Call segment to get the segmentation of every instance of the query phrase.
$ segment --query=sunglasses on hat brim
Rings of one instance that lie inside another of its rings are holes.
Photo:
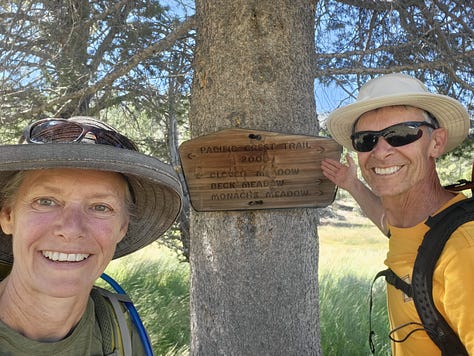
[[[93,141],[97,144],[101,144],[137,151],[138,149],[134,142],[117,132],[94,126],[59,118],[52,119],[48,119],[40,120],[35,122],[26,128],[19,142],[25,141],[29,143],[41,144],[50,143],[71,143],[80,142],[86,138]]]
[[[423,134],[422,126],[426,126],[436,130],[436,126],[428,122],[423,122],[411,121],[409,122],[404,122],[393,125],[379,131],[362,131],[356,132],[351,135],[352,144],[354,149],[359,152],[369,152],[374,149],[374,148],[378,142],[379,137],[383,137],[392,147],[400,147],[414,142],[421,138]]]

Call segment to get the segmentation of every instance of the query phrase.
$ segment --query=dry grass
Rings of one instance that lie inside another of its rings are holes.
[[[330,273],[335,276],[342,274],[350,274],[367,277],[373,276],[380,270],[384,268],[384,261],[388,247],[388,239],[365,217],[354,207],[355,203],[349,200],[344,205],[340,204],[333,204],[331,211],[322,218],[318,231],[320,244],[319,259],[320,274]]]

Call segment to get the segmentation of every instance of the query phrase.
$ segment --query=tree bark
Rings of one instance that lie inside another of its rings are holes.
[[[282,209],[235,212],[193,212],[191,218],[191,355],[321,355],[318,314],[318,244],[317,233],[318,213],[316,209]],[[223,0],[217,1],[197,0],[196,4],[197,38],[194,68],[195,72],[190,118],[192,138],[227,128],[242,128],[274,131],[287,133],[317,135],[318,129],[314,96],[311,58],[314,52],[314,6],[310,1],[296,0]]]

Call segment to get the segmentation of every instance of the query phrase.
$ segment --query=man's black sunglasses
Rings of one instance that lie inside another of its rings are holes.
[[[50,143],[69,143],[80,142],[85,139],[91,140],[97,144],[102,144],[131,150],[138,151],[137,146],[131,140],[115,131],[63,119],[59,118],[55,119],[46,119],[37,121],[25,129],[23,136],[20,142],[26,140],[26,142],[39,144]]]
[[[383,137],[391,146],[398,147],[406,145],[414,142],[421,138],[423,134],[423,130],[419,127],[423,126],[427,126],[433,129],[438,128],[434,125],[427,122],[418,122],[414,121],[412,122],[404,122],[390,126],[380,131],[361,131],[353,133],[351,136],[352,143],[355,150],[359,152],[370,152],[377,144],[379,137]]]

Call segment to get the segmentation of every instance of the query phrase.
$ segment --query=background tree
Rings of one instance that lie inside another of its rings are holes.
[[[20,117],[66,112],[66,107],[79,108],[89,107],[90,114],[98,114],[101,109],[115,105],[120,107],[125,102],[139,100],[141,96],[130,93],[131,88],[155,87],[163,94],[167,85],[160,79],[169,77],[164,64],[177,57],[169,54],[171,50],[190,56],[192,51],[192,41],[178,41],[195,32],[192,15],[181,21],[169,14],[168,3],[180,8],[180,14],[193,13],[191,0],[162,0],[96,0],[92,1],[68,0],[59,2],[43,0],[7,0],[0,3],[0,20],[1,118],[14,122]],[[337,95],[334,100],[351,100],[358,87],[369,76],[396,71],[410,71],[441,92],[461,98],[468,105],[472,105],[473,85],[473,28],[474,9],[472,4],[463,0],[369,0],[316,0],[315,25],[315,37],[316,49],[313,62],[313,76],[319,83],[338,88],[347,95]],[[192,74],[189,63],[183,69],[183,74]],[[328,95],[323,89],[317,93],[317,98]],[[334,101],[332,107],[341,104]]]
[[[167,17],[165,10],[158,2],[147,0],[122,0],[117,2],[108,0],[90,1],[77,0],[51,1],[17,0],[5,2],[1,5],[1,59],[3,102],[2,109],[9,111],[11,118],[52,115],[57,116],[68,116],[80,114],[97,115],[105,108],[128,106],[129,111],[135,111],[146,105],[152,87],[155,92],[165,93],[166,81],[169,75],[170,60],[177,57],[170,55],[170,51],[181,46],[175,41],[187,33],[189,21],[180,29],[174,28],[177,24]],[[189,66],[181,75],[189,71]]]
[[[191,320],[192,330],[191,355],[320,355],[318,320],[318,301],[317,270],[318,252],[316,235],[317,213],[316,209],[283,209],[270,211],[218,212],[201,213],[193,212],[191,222]],[[244,0],[214,1],[196,0],[197,35],[194,68],[194,77],[190,118],[192,136],[196,137],[229,127],[239,127],[299,134],[317,135],[318,131],[311,73],[312,68],[314,3],[300,0],[283,1],[263,0],[256,2]]]
[[[166,8],[152,0],[90,1],[77,0],[55,1],[13,0],[1,2],[0,8],[0,123],[4,128],[1,143],[14,142],[25,123],[37,118],[50,117],[69,117],[73,115],[84,115],[97,116],[129,134],[140,146],[142,150],[179,166],[176,150],[177,124],[181,127],[187,115],[192,48],[187,37],[193,22],[192,18],[182,23],[169,16]],[[183,236],[187,236],[187,232],[173,229],[161,240],[172,247],[181,249],[187,257],[187,240],[182,238],[183,243],[175,243]],[[187,219],[185,208],[183,222]]]
[[[348,99],[353,100],[358,88],[374,75],[400,71],[410,72],[439,92],[461,99],[469,109],[473,110],[474,76],[473,68],[474,62],[474,32],[473,28],[474,8],[472,4],[463,0],[396,0],[392,1],[380,0],[361,1],[357,0],[319,1],[316,18],[316,59],[313,73],[315,78],[323,83],[344,88]]]

